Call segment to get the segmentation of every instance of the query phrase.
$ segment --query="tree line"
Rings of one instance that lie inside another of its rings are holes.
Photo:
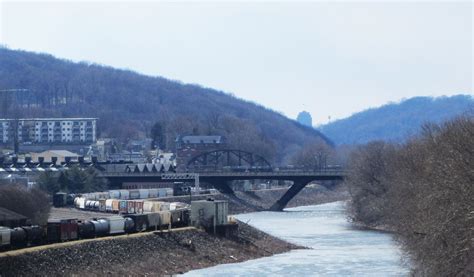
[[[0,186],[0,207],[4,208],[22,215],[28,218],[31,222],[31,224],[35,224],[42,225],[46,223],[48,219],[50,209],[49,198],[47,194],[39,189],[34,188],[30,190],[28,190],[24,187],[20,185],[13,185],[6,185]]]
[[[26,89],[17,106],[21,108],[21,117],[98,117],[98,137],[116,138],[121,142],[148,137],[154,138],[160,148],[173,151],[176,135],[225,135],[232,146],[247,150],[257,150],[269,159],[273,158],[276,162],[285,163],[303,146],[318,138],[330,144],[328,139],[318,131],[310,127],[303,126],[279,113],[257,104],[234,97],[230,94],[196,85],[185,84],[160,77],[144,76],[128,70],[121,70],[95,64],[78,63],[57,59],[49,55],[0,48],[0,88],[17,88]],[[155,133],[162,133],[161,139],[156,137]],[[0,106],[5,105],[4,101],[0,97]]]
[[[37,182],[40,189],[50,194],[53,194],[57,192],[80,193],[103,191],[108,189],[108,183],[106,179],[98,177],[98,174],[96,170],[92,168],[83,169],[78,166],[73,166],[65,171],[60,172],[59,174],[52,172],[45,172],[40,175]]]
[[[349,213],[353,220],[369,226],[382,226],[393,231],[397,239],[411,259],[414,275],[429,276],[472,276],[474,272],[474,116],[466,115],[442,124],[429,124],[424,126],[421,134],[402,144],[392,144],[384,142],[372,142],[358,148],[351,156],[349,164],[351,165],[347,182],[352,199],[349,204]]]

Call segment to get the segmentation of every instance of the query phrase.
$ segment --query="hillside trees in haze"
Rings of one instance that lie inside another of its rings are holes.
[[[472,276],[474,272],[474,115],[467,115],[441,124],[428,124],[424,126],[422,134],[401,145],[395,145],[377,142],[362,146],[353,154],[347,183],[352,197],[348,208],[354,220],[370,226],[385,226],[394,231],[397,238],[411,258],[415,276]]]
[[[248,149],[262,149],[264,153],[276,150],[275,161],[284,163],[304,145],[320,139],[330,144],[329,140],[318,131],[301,125],[278,113],[253,103],[239,99],[220,91],[195,85],[185,84],[160,77],[144,76],[131,71],[121,70],[89,63],[73,63],[69,61],[57,59],[49,55],[0,48],[0,88],[22,88],[29,89],[28,101],[23,107],[22,116],[43,117],[98,117],[98,130],[101,137],[114,137],[124,141],[135,138],[151,137],[152,128],[158,121],[166,131],[164,142],[166,150],[174,150],[175,134],[225,135],[233,146]],[[241,130],[245,131],[247,136],[243,137]]]
[[[389,142],[396,142],[405,141],[411,136],[420,132],[423,125],[428,122],[437,123],[441,123],[474,109],[474,98],[470,95],[456,95],[449,97],[416,97],[405,100],[399,103],[392,103],[353,114],[352,116],[321,126],[319,129],[333,141],[336,145],[353,144],[364,144],[376,140],[381,140]]]

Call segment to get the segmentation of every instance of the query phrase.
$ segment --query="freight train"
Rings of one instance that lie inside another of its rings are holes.
[[[98,192],[78,194],[69,194],[61,192],[57,193],[53,196],[53,205],[56,207],[62,207],[72,205],[75,198],[79,196],[87,200],[93,200],[95,201],[103,199],[133,200],[154,198],[165,197],[173,196],[173,188],[160,188],[158,189],[146,189],[124,190],[111,190],[102,192]]]
[[[44,226],[24,226],[11,229],[6,227],[0,227],[0,251],[20,248],[82,239],[134,233],[150,230],[161,230],[173,227],[181,227],[189,225],[189,208],[178,208],[171,211],[164,211],[142,214],[116,215],[106,218],[97,218],[82,221],[74,219],[51,220]]]

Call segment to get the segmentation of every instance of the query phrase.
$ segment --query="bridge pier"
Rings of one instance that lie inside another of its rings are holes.
[[[293,185],[288,189],[283,196],[272,205],[269,209],[271,211],[283,211],[283,210],[291,199],[299,193],[310,181],[304,180],[297,180],[299,181],[294,181]]]

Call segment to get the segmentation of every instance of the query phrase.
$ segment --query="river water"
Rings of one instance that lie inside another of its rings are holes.
[[[238,219],[272,235],[295,244],[312,248],[305,250],[295,250],[285,253],[239,263],[218,265],[214,267],[188,272],[183,276],[299,276],[407,276],[409,272],[408,266],[402,262],[402,254],[390,234],[373,231],[359,230],[352,228],[344,213],[344,202],[334,202],[326,204],[285,209],[285,212],[261,212],[238,215]]]

